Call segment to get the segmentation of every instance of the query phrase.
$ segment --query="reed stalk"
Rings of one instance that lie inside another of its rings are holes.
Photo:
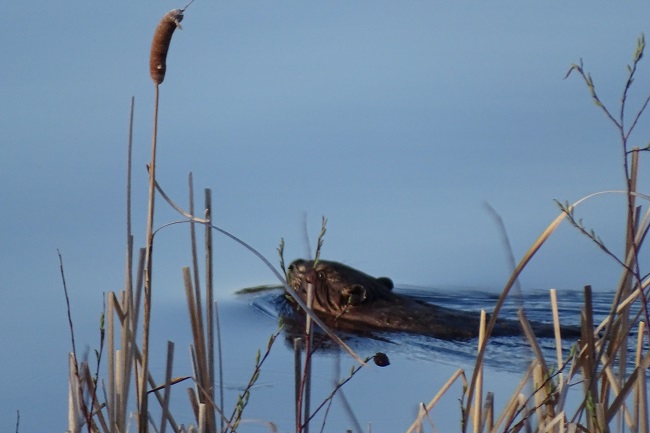
[[[210,380],[204,333],[205,331],[200,320],[201,314],[199,307],[200,303],[198,300],[199,296],[195,298],[195,291],[192,284],[191,270],[187,267],[183,267],[183,278],[186,291],[186,295],[193,338],[192,353],[193,364],[198,387],[203,390],[207,390],[207,395],[212,402],[214,400],[210,391],[212,384]],[[204,394],[196,390],[196,400],[201,403],[205,402]],[[208,420],[208,429],[212,426]]]
[[[126,177],[126,249],[125,272],[125,284],[122,299],[122,308],[125,318],[121,326],[120,339],[121,346],[119,351],[115,349],[114,338],[115,329],[113,311],[118,302],[109,292],[109,307],[108,318],[110,322],[109,329],[109,337],[112,342],[108,349],[109,363],[108,368],[110,404],[108,408],[111,422],[111,432],[125,431],[127,422],[127,413],[128,397],[131,383],[132,361],[132,342],[127,335],[135,333],[137,313],[134,312],[133,275],[133,245],[134,239],[132,231],[132,165],[135,98],[131,97],[129,118]]]
[[[564,384],[563,381],[563,375],[562,371],[564,367],[562,351],[562,341],[560,328],[559,309],[557,299],[557,291],[554,289],[550,289],[550,298],[553,321],[556,355],[558,374],[559,391],[561,392]]]
[[[114,322],[115,310],[115,305],[116,299],[112,292],[108,294],[107,321],[108,336],[107,343],[108,356],[107,357],[107,364],[108,394],[109,398],[106,402],[107,404],[108,416],[111,425],[116,425],[118,417],[116,411],[118,407],[117,400],[117,384],[116,374],[119,368],[116,363],[117,351],[115,347],[114,330],[115,326]]]
[[[194,339],[195,347],[205,348],[203,311],[199,271],[196,232],[195,228],[196,224],[193,220],[190,224],[190,231],[192,266],[192,272],[194,280],[194,293],[192,299],[188,298],[188,306],[190,306],[190,315],[192,322],[192,327],[194,330],[194,324],[200,331],[198,340]],[[193,176],[190,171],[188,178],[189,212],[194,215],[194,195]]]
[[[639,432],[648,433],[648,410],[647,387],[647,370],[642,363],[643,357],[643,339],[646,325],[645,322],[641,321],[638,328],[636,352],[635,355],[635,366],[639,371],[634,398],[634,407],[635,411],[634,416],[634,425]]]
[[[480,433],[481,429],[482,409],[483,376],[483,366],[480,364],[476,379],[476,397],[474,405],[473,423],[474,425],[474,433]],[[478,347],[480,348],[484,341],[485,337],[486,312],[483,308],[480,313],[479,333],[478,340]]]
[[[208,360],[210,383],[210,395],[214,401],[216,380],[215,377],[215,334],[216,332],[217,358],[219,366],[218,372],[219,394],[220,407],[224,407],[223,362],[221,332],[218,303],[214,295],[214,291],[213,280],[214,276],[213,267],[213,246],[212,231],[208,225],[205,226],[206,294],[206,314],[209,318],[207,323],[208,331]],[[205,212],[204,217],[210,223],[213,217],[212,208],[212,196],[211,189],[207,188],[204,191]],[[211,428],[216,432],[216,421],[212,410],[209,419]],[[222,432],[225,428],[223,417],[220,424]]]
[[[167,345],[167,349],[166,368],[164,388],[164,395],[163,399],[161,420],[160,424],[159,433],[165,433],[166,429],[167,422],[169,411],[170,413],[169,407],[172,379],[173,359],[174,347],[174,343],[168,340]]]
[[[142,368],[140,379],[140,387],[138,433],[146,433],[148,429],[148,394],[146,390],[146,378],[148,373],[152,291],[152,265],[153,243],[153,231],[155,200],[156,168],[157,139],[160,86],[164,79],[166,71],[166,59],[172,36],[176,28],[180,27],[180,22],[183,18],[183,10],[175,9],[165,14],[159,23],[154,34],[150,56],[150,74],[154,83],[155,91],[151,159],[149,166],[149,184],[145,259],[144,278],[144,290],[145,294],[143,315]]]
[[[295,419],[295,431],[299,432],[302,420],[301,411],[302,377],[302,340],[304,339],[298,337],[293,339],[294,361],[294,397]]]
[[[305,335],[305,359],[298,403],[298,418],[300,427],[297,432],[309,433],[309,424],[307,420],[310,414],[311,394],[311,381],[312,377],[311,370],[311,365],[312,356],[314,352],[312,322],[310,316],[306,316]],[[311,311],[313,304],[313,285],[310,283],[307,288],[307,306]]]
[[[425,408],[425,413],[430,413],[435,406],[453,384],[460,378],[466,381],[464,370],[460,369],[454,373],[440,389],[436,395],[432,398]],[[406,433],[414,433],[421,424],[424,418],[422,412],[420,414],[407,430]]]
[[[74,353],[70,352],[68,358],[68,381],[69,385],[68,392],[68,432],[73,433],[77,433],[81,431],[81,425],[82,421],[81,414],[81,402],[79,390],[80,386],[81,386],[78,374],[78,368],[76,359]]]

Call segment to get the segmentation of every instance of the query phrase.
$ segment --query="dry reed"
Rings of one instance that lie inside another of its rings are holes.
[[[620,117],[616,118],[599,99],[593,81],[581,64],[570,68],[583,78],[593,99],[620,132],[624,162],[625,190],[593,193],[571,204],[560,205],[561,212],[540,235],[516,266],[504,288],[488,323],[483,311],[475,365],[468,383],[464,370],[457,370],[427,404],[419,404],[419,414],[406,433],[424,430],[424,420],[435,430],[435,406],[460,378],[464,385],[460,417],[462,432],[471,428],[474,433],[507,431],[570,432],[649,431],[647,381],[650,353],[644,353],[644,338],[648,339],[648,276],[641,273],[639,254],[650,227],[650,211],[641,212],[638,201],[650,201],[649,197],[637,191],[640,151],[649,149],[628,149],[628,140],[650,101],[648,96],[625,129],[624,116],[628,93],[645,47],[645,40],[640,37],[621,99]],[[149,184],[146,243],[135,264],[131,226],[131,162],[134,100],[131,101],[127,175],[127,236],[125,285],[123,291],[107,293],[106,322],[107,380],[98,381],[98,375],[104,341],[102,324],[96,374],[93,378],[87,361],[78,361],[70,304],[60,254],[61,272],[66,299],[72,347],[69,357],[69,431],[77,433],[85,426],[89,432],[122,433],[129,430],[129,395],[132,384],[136,387],[138,432],[145,433],[151,425],[156,431],[164,433],[168,427],[174,431],[233,432],[245,421],[243,415],[254,385],[278,335],[271,335],[264,356],[258,352],[249,384],[235,402],[230,416],[225,415],[218,306],[213,293],[212,230],[222,233],[250,251],[267,265],[307,315],[304,353],[296,343],[296,432],[307,432],[311,421],[371,358],[362,359],[328,328],[292,290],[271,263],[247,243],[213,224],[211,191],[205,190],[205,215],[196,217],[191,174],[189,213],[182,210],[161,189],[155,177],[159,86],[165,78],[167,54],[173,33],[183,18],[184,8],[173,10],[164,15],[155,31],[150,58],[150,73],[155,85],[154,122]],[[500,310],[523,270],[565,219],[621,265],[623,271],[608,316],[597,325],[594,321],[591,288],[586,286],[581,321],[582,337],[565,358],[555,290],[550,293],[555,336],[555,360],[547,360],[521,309],[519,319],[533,354],[530,364],[500,414],[495,414],[494,392],[485,392],[483,381],[485,353]],[[193,340],[191,352],[194,387],[186,390],[197,423],[187,428],[178,425],[172,414],[169,404],[174,386],[191,377],[172,377],[174,343],[168,342],[165,376],[161,384],[155,381],[148,369],[151,310],[152,251],[154,234],[154,198],[156,192],[185,218],[182,222],[189,223],[193,269],[182,268]],[[310,410],[310,361],[315,349],[311,336],[315,324],[359,362],[346,379],[340,381],[314,411]],[[624,257],[620,259],[575,216],[576,207],[603,194],[625,194],[627,214]],[[205,299],[200,290],[195,223],[205,226]],[[156,423],[149,407],[149,395],[154,396],[160,408],[160,421]],[[136,342],[141,303],[143,314],[141,350]],[[219,362],[219,403],[215,402],[215,365]],[[316,250],[318,260],[325,228],[324,219]],[[577,409],[570,410],[568,399],[580,399]],[[570,388],[576,393],[581,385],[580,397],[568,397]],[[377,354],[374,359],[378,365],[385,364]],[[628,337],[636,329],[636,342]],[[275,424],[264,422],[274,432]],[[218,355],[215,359],[215,331]],[[528,384],[532,392],[523,392]],[[134,270],[138,275],[133,285]]]
[[[573,65],[572,70],[580,74],[586,83],[592,98],[621,133],[626,189],[622,191],[605,191],[589,195],[572,204],[560,205],[561,213],[542,233],[514,269],[498,301],[492,318],[487,326],[485,341],[479,340],[479,351],[462,409],[462,431],[466,430],[471,416],[474,432],[514,432],[519,430],[542,432],[604,432],[615,431],[648,432],[647,368],[650,363],[650,353],[643,353],[643,340],[648,338],[647,288],[650,283],[650,278],[640,272],[639,253],[650,226],[649,210],[642,215],[641,208],[635,204],[640,199],[650,201],[649,197],[637,191],[639,168],[639,149],[628,150],[628,139],[650,101],[650,95],[633,116],[629,127],[625,128],[624,115],[628,93],[645,47],[643,35],[638,42],[621,100],[620,118],[616,118],[599,99],[591,76],[584,72],[582,65]],[[534,354],[530,366],[494,424],[488,421],[493,415],[482,410],[490,410],[489,406],[480,404],[482,396],[482,376],[485,348],[503,302],[526,266],[565,218],[620,265],[623,271],[612,301],[610,312],[600,324],[594,323],[591,287],[585,286],[585,300],[581,315],[582,337],[567,358],[563,357],[564,343],[561,336],[556,291],[550,291],[555,340],[556,370],[552,373],[535,337],[528,324],[523,311],[519,312],[524,334]],[[627,214],[624,259],[619,259],[592,230],[587,229],[580,219],[575,218],[575,209],[584,202],[605,194],[616,194],[625,193]],[[578,399],[578,408],[571,413],[567,405],[569,388],[574,388],[572,400]],[[636,344],[630,344],[628,336],[638,322]],[[522,392],[528,381],[532,381],[532,392],[526,395]],[[408,431],[413,431],[423,423],[421,415]],[[578,392],[575,385],[582,383],[582,392]],[[631,311],[634,305],[638,306],[638,311]]]

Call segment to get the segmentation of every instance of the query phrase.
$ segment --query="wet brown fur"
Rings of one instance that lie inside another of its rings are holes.
[[[314,262],[300,259],[290,264],[287,273],[289,285],[306,301],[308,283],[312,283],[314,289],[313,310],[331,326],[354,331],[370,331],[375,330],[421,334],[443,339],[469,339],[477,336],[479,328],[479,314],[475,312],[466,312],[442,307],[393,292],[393,282],[387,277],[376,278],[343,264],[331,261],[319,260],[314,267]],[[521,329],[518,321],[499,319],[491,335],[499,336],[520,335]],[[532,323],[533,329],[538,337],[550,337],[554,335],[551,324]],[[579,329],[563,328],[562,332],[564,337],[579,336]]]

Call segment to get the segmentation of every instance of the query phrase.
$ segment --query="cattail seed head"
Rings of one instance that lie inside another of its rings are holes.
[[[179,9],[174,9],[165,14],[159,23],[155,31],[150,56],[150,75],[155,84],[160,84],[163,82],[166,70],[166,58],[173,33],[176,28],[181,28],[180,23],[183,18],[183,10]]]

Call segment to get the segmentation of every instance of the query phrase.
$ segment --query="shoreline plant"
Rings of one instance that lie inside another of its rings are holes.
[[[598,432],[621,431],[648,432],[647,368],[650,364],[650,351],[644,354],[643,350],[650,340],[647,329],[648,315],[647,307],[649,275],[642,273],[639,254],[650,225],[650,211],[636,205],[637,200],[650,201],[650,197],[637,191],[640,152],[650,150],[650,146],[630,148],[630,138],[650,102],[650,95],[632,115],[628,127],[626,114],[629,93],[645,49],[645,40],[643,33],[638,39],[632,62],[627,68],[628,73],[620,101],[618,119],[598,97],[593,79],[584,69],[582,62],[572,65],[565,78],[576,72],[583,78],[593,101],[605,114],[620,135],[626,190],[593,193],[571,204],[557,202],[561,212],[536,240],[515,268],[500,296],[491,318],[479,340],[475,366],[461,401],[461,431],[484,432],[548,431],[559,432]],[[560,224],[565,219],[620,265],[623,271],[613,299],[609,315],[596,327],[593,318],[591,286],[584,286],[585,301],[581,315],[582,336],[567,358],[562,357],[562,342],[557,311],[557,298],[554,289],[550,293],[556,337],[557,366],[551,370],[527,322],[522,309],[519,314],[524,333],[534,353],[534,358],[503,412],[495,419],[492,393],[483,396],[482,384],[483,362],[490,335],[503,303],[526,266]],[[587,228],[582,219],[576,216],[576,209],[584,202],[606,194],[625,194],[626,200],[625,250],[621,259],[606,245],[593,229]],[[577,410],[571,415],[566,405],[568,390],[579,384],[583,386],[581,401]],[[525,384],[530,381],[534,392],[528,395],[522,392]],[[634,355],[634,370],[627,370],[629,354]],[[412,428],[421,428],[425,415],[421,415]],[[435,404],[433,400],[430,404],[423,407],[423,414],[428,413]],[[452,379],[465,378],[464,372],[458,372]],[[629,336],[634,334],[638,337],[633,345]],[[632,305],[638,305],[638,310],[632,312]]]

